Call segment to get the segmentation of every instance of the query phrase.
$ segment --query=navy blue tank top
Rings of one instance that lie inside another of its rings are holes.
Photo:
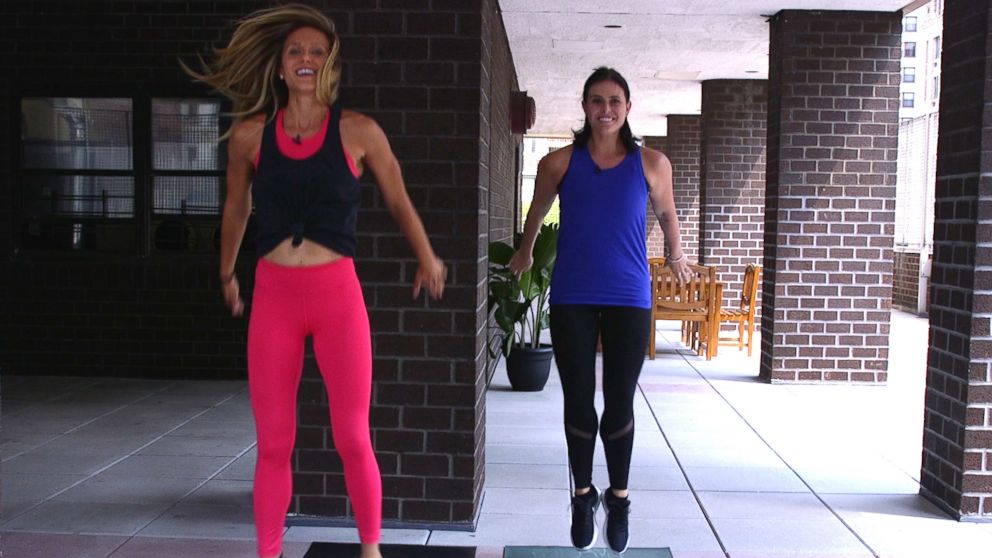
[[[265,126],[261,142],[258,165],[252,181],[252,193],[256,212],[257,228],[256,246],[259,257],[264,256],[287,238],[292,237],[293,246],[298,246],[306,238],[348,257],[355,257],[357,218],[360,201],[360,188],[358,180],[349,168],[340,136],[341,109],[336,103],[330,107],[325,138],[318,151],[305,159],[293,159],[282,153],[277,144],[277,117]]]
[[[559,187],[560,221],[557,256],[552,277],[549,303],[620,306],[651,308],[650,286],[645,235],[648,186],[644,173],[640,149],[628,153],[618,166],[608,169],[598,169],[586,147],[574,144],[568,169]]]

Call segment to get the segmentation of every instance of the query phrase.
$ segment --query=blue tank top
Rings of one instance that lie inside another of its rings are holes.
[[[598,169],[586,147],[573,144],[573,150],[567,171],[559,187],[560,221],[557,257],[552,277],[549,303],[622,306],[650,308],[650,284],[645,236],[648,185],[644,175],[640,149],[628,153],[618,166],[608,169]]]
[[[292,237],[294,246],[301,244],[304,237],[348,257],[354,257],[356,249],[357,217],[361,197],[359,182],[348,166],[340,136],[340,107],[336,103],[329,110],[327,129],[323,143],[316,153],[304,159],[293,159],[282,153],[277,144],[277,118],[265,126],[260,148],[258,167],[252,180],[252,194],[256,212],[257,228],[256,250],[259,257],[264,256],[287,238]]]

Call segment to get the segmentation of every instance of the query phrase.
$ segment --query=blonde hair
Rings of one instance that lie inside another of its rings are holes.
[[[332,20],[315,8],[301,4],[288,4],[256,11],[240,20],[227,46],[214,49],[214,59],[209,63],[199,56],[203,71],[195,71],[180,60],[181,67],[196,80],[209,84],[233,102],[231,115],[238,119],[266,112],[269,120],[274,118],[278,109],[287,103],[288,91],[285,85],[277,76],[279,70],[284,42],[290,33],[302,27],[312,27],[324,33],[330,42],[328,57],[318,73],[316,94],[320,102],[330,106],[337,99],[341,76],[340,43]],[[229,136],[230,130],[223,136]]]

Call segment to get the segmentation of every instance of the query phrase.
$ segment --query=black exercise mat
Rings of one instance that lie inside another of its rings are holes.
[[[620,556],[624,558],[673,558],[672,554],[668,548],[630,548],[621,555],[607,548],[598,548],[587,550],[580,550],[570,547],[524,546],[509,546],[504,549],[503,558],[616,558]]]
[[[382,544],[381,551],[384,558],[476,558],[476,547],[449,547],[414,545]],[[304,558],[357,558],[360,554],[360,545],[356,543],[336,543],[316,542],[311,545]]]

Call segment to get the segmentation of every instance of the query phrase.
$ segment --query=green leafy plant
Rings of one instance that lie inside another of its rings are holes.
[[[535,241],[532,267],[518,278],[510,271],[509,262],[516,248],[500,241],[489,243],[489,285],[488,308],[502,334],[499,353],[508,357],[514,346],[539,348],[541,331],[549,326],[549,304],[548,296],[556,254],[559,226],[555,224],[543,224]],[[518,234],[514,245],[519,246],[520,239]],[[490,354],[495,357],[495,352],[491,347]]]

